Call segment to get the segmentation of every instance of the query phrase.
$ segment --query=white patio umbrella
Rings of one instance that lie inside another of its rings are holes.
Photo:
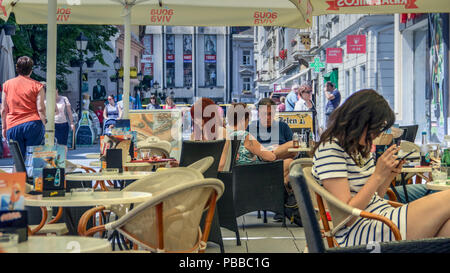
[[[53,145],[54,139],[54,108],[56,80],[56,24],[91,24],[110,25],[123,24],[125,30],[124,53],[124,92],[123,96],[124,118],[128,118],[129,107],[130,69],[131,25],[162,25],[185,26],[279,26],[295,28],[304,28],[308,27],[301,10],[288,0],[166,0],[16,0],[2,0],[0,4],[0,18],[6,20],[11,12],[14,12],[18,24],[48,24],[47,71],[47,106],[46,145]]]
[[[13,57],[13,43],[10,35],[5,35],[5,33],[3,29],[2,28],[0,35],[0,84],[2,84],[6,81],[10,79],[15,77],[15,67]]]

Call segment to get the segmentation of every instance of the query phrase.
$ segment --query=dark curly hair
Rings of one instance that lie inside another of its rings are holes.
[[[359,153],[364,157],[368,157],[374,139],[393,125],[395,121],[395,115],[388,103],[384,98],[374,90],[370,89],[364,89],[352,94],[341,106],[334,110],[330,117],[327,128],[321,136],[319,142],[315,145],[313,153],[317,150],[319,146],[323,143],[337,139],[338,143],[352,158],[356,162],[355,158]],[[366,145],[360,145],[359,141],[366,127],[367,131],[365,141]]]

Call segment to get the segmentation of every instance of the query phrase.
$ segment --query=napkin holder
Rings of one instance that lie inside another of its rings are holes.
[[[22,242],[27,241],[28,237],[28,227],[27,210],[0,210],[0,233],[12,233],[18,235],[18,243]]]
[[[123,160],[122,158],[123,154],[123,150],[121,149],[107,149],[106,152],[106,168],[110,169],[111,168],[118,169],[120,174],[121,173],[123,172]]]
[[[65,172],[64,168],[44,168],[42,174],[42,184],[40,185],[36,184],[35,189],[37,191],[41,191],[44,198],[45,197],[54,197],[65,196],[66,189],[65,180]]]

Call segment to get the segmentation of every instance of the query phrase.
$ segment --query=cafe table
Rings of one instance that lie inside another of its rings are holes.
[[[64,196],[58,197],[42,197],[42,195],[29,195],[25,197],[25,206],[36,207],[61,207],[65,208],[70,207],[90,207],[104,205],[104,206],[117,205],[124,205],[144,202],[150,198],[152,194],[143,192],[121,191],[93,191],[89,192],[80,192],[68,193]],[[69,222],[68,224],[75,227],[75,224],[70,213],[66,211]],[[33,232],[34,233],[38,232],[43,225],[39,225]],[[43,219],[44,224],[47,219]]]
[[[27,241],[22,242],[12,246],[0,246],[2,251],[8,253],[103,253],[112,252],[112,247],[109,241],[105,239],[76,236],[29,236]]]
[[[309,147],[301,147],[297,148],[288,148],[288,152],[310,152],[312,149]]]
[[[430,173],[431,175],[432,170],[432,166],[417,166],[415,167],[403,167],[401,171],[400,178],[401,176],[401,185],[403,188],[405,196],[405,200],[408,204],[409,201],[406,184],[407,183],[406,178],[407,174],[412,174],[420,177],[424,179],[428,182],[432,179],[431,178],[424,175],[426,173]],[[391,188],[394,192],[398,199],[399,195],[397,191],[396,191],[395,187],[391,182]]]
[[[425,184],[427,189],[436,191],[440,191],[449,190],[450,188],[450,180],[447,180],[446,183],[441,183],[429,182]]]
[[[101,156],[100,153],[94,153],[92,154],[87,154],[84,156],[88,159],[100,159]]]

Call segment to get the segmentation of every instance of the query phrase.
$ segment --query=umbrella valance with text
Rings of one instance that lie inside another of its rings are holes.
[[[57,24],[91,24],[114,25],[123,24],[124,8],[127,4],[132,7],[131,25],[202,26],[281,26],[295,28],[308,28],[300,10],[288,0],[188,0],[93,0],[57,0]],[[12,11],[15,15],[18,24],[47,24],[47,12],[48,0],[0,0],[0,18],[6,20]]]

